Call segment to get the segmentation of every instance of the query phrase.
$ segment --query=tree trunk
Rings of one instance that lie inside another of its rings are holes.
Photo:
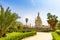
[[[7,36],[6,35],[6,33],[4,31],[0,30],[0,38],[3,37]]]

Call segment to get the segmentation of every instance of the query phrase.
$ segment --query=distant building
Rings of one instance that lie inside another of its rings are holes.
[[[39,15],[39,11],[37,17],[35,20],[35,28],[38,30],[49,30],[50,29],[49,25],[47,26],[48,25],[44,25],[43,26],[42,21]]]
[[[38,14],[35,20],[35,26],[31,26],[31,24],[26,26],[25,24],[24,27],[24,31],[33,30],[41,31],[50,30],[50,26],[48,25],[44,25],[43,26],[42,21],[39,15],[39,11]]]
[[[35,20],[35,27],[41,27],[42,26],[42,22],[40,16],[39,15],[39,11],[37,17]]]

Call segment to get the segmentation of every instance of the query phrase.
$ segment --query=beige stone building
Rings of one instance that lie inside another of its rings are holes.
[[[42,26],[42,22],[40,16],[39,15],[39,11],[37,17],[35,20],[35,27],[41,27]]]

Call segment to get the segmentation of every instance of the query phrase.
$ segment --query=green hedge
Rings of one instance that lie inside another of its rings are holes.
[[[60,40],[60,35],[59,35],[55,32],[52,33],[53,40]]]
[[[60,34],[60,30],[56,30],[56,32],[59,36]]]
[[[0,40],[20,40],[26,37],[32,36],[36,34],[36,31],[30,31],[32,32],[21,33],[15,32],[7,34],[7,36],[3,38],[4,37],[0,38]]]

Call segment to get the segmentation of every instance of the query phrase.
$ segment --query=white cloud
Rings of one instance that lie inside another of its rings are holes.
[[[35,19],[37,15],[37,10],[42,11],[40,12],[40,16],[44,25],[47,25],[48,23],[47,23],[47,13],[50,12],[53,14],[57,15],[58,17],[60,17],[59,13],[60,13],[60,5],[59,4],[60,4],[60,0],[31,0],[31,2],[34,7],[37,6],[37,9],[35,9],[34,11],[33,10],[31,11],[31,10],[28,10],[29,12],[23,12],[26,13],[21,20],[25,24],[25,19],[26,17],[29,18],[29,23],[30,23],[34,25],[35,22]],[[38,7],[41,7],[41,5],[44,5],[42,6],[43,7],[38,9]],[[38,6],[37,5],[38,5]],[[29,14],[28,14],[29,13]],[[59,18],[58,18],[59,19]]]

